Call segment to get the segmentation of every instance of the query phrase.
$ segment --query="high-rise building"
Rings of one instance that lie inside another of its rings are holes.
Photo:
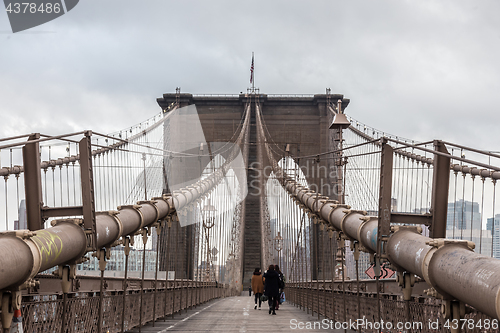
[[[476,228],[474,229],[454,229],[456,230],[451,229],[446,231],[446,238],[453,239],[461,239],[471,241],[476,245],[474,251],[487,256],[491,256],[492,248],[492,236],[490,230],[484,230]]]
[[[125,271],[125,258],[126,258],[123,246],[117,246],[111,250],[110,259],[107,260],[106,271]],[[142,271],[143,257],[143,250],[138,250],[131,247],[129,255],[128,271]],[[156,251],[145,249],[145,271],[156,271]],[[99,261],[94,257],[90,257],[88,261],[77,265],[77,270],[86,270],[95,271],[99,270]]]
[[[396,198],[391,198],[391,211],[393,212],[397,212],[398,210],[397,208],[398,202]]]
[[[23,230],[28,229],[27,223],[26,206],[25,200],[23,198],[20,203],[19,208],[19,212],[18,217],[19,215],[19,220],[14,221],[14,230]]]
[[[346,272],[346,279],[351,279],[356,280],[356,268],[353,251],[351,250],[349,246],[346,246],[346,254],[345,258]],[[371,265],[370,254],[365,252],[360,252],[359,261],[358,260],[359,278],[362,279],[366,279],[370,278],[364,273]]]
[[[486,229],[491,231],[492,236],[494,236],[494,218],[488,218],[487,221]]]
[[[493,251],[493,257],[499,259],[500,259],[500,214],[496,214],[494,218],[495,219],[491,218],[487,220],[492,220],[492,231],[493,237],[492,235]]]
[[[453,202],[448,203],[447,224],[447,230],[458,229],[458,230],[473,229],[481,229],[481,218],[479,210],[479,204],[476,202],[472,202],[461,199],[460,200]]]

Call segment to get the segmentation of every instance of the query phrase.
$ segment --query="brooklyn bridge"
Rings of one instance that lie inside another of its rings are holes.
[[[350,117],[348,99],[327,89],[323,95],[267,95],[254,88],[236,95],[194,95],[178,90],[156,99],[160,109],[152,118],[107,135],[89,130],[52,136],[35,133],[0,139],[0,271],[1,321],[4,332],[117,332],[222,331],[235,332],[306,329],[369,332],[497,332],[500,315],[500,206],[496,201],[496,183],[500,176],[500,154],[431,138],[426,143],[395,136]],[[279,265],[285,278],[284,301],[275,317],[254,309],[254,298],[249,296],[250,280],[256,267],[264,272],[269,265]]]

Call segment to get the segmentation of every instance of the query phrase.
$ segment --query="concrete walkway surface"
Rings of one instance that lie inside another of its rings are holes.
[[[181,314],[176,314],[174,318],[168,317],[165,322],[162,318],[155,323],[155,327],[150,323],[141,328],[141,333],[199,332],[236,332],[240,333],[255,332],[344,332],[344,330],[333,330],[325,324],[321,327],[324,318],[314,317],[293,305],[286,302],[276,311],[277,315],[269,315],[267,302],[262,304],[262,310],[254,310],[254,297],[245,296],[231,297],[211,301]],[[138,333],[140,329],[136,328],[128,332]],[[317,329],[311,329],[315,322]]]

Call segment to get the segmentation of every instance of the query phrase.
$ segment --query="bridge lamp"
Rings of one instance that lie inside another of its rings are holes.
[[[202,209],[202,216],[203,226],[208,229],[212,228],[213,227],[215,222],[215,218],[216,208],[210,203],[210,199],[208,199],[208,201]]]
[[[278,251],[278,252],[282,250],[283,246],[282,242],[283,240],[282,236],[281,236],[279,231],[277,235],[274,239],[274,242],[275,250]]]
[[[206,275],[205,277],[206,281],[210,281],[210,269],[212,256],[210,246],[210,238],[209,233],[210,229],[215,225],[215,219],[216,209],[210,202],[209,198],[208,201],[202,209],[202,219],[203,227],[206,231],[206,241],[207,245],[206,249]]]
[[[278,262],[281,266],[280,259],[280,253],[283,248],[283,240],[282,235],[281,237],[279,230],[278,233],[276,237],[274,239],[274,247],[275,249],[278,253]]]
[[[342,134],[343,130],[348,128],[351,124],[347,119],[346,115],[342,111],[342,101],[339,99],[337,102],[337,112],[334,117],[332,123],[328,129],[333,129],[338,130],[338,142],[339,140],[338,147],[338,164],[337,162],[338,170],[338,175],[342,175],[342,165],[346,165],[342,161],[342,152],[343,146],[342,148],[343,143]],[[342,186],[342,176],[337,176],[337,188],[340,190],[338,194],[338,198],[341,203],[345,203],[344,190],[344,186]]]
[[[342,112],[342,101],[339,99],[337,103],[337,112],[334,117],[333,120],[332,124],[330,125],[329,129],[336,129],[343,130],[348,128],[351,124],[347,119],[346,115]]]

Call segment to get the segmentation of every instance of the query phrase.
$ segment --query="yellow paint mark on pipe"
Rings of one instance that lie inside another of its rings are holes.
[[[63,248],[63,243],[61,238],[56,234],[46,231],[37,231],[37,235],[34,237],[32,239],[40,249],[41,257],[45,264],[46,263],[56,260],[62,252]]]

